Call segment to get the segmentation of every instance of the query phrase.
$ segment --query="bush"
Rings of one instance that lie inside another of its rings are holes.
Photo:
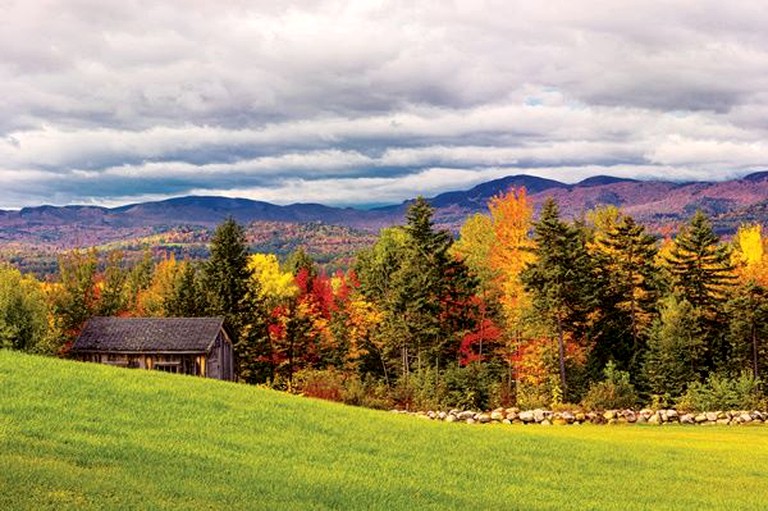
[[[638,397],[634,387],[630,382],[630,376],[628,372],[617,370],[615,365],[611,360],[604,370],[605,380],[601,382],[592,384],[582,402],[583,406],[590,410],[602,410],[628,408],[632,407],[638,402]]]
[[[333,370],[317,370],[307,369],[298,371],[293,376],[293,391],[308,397],[341,402],[344,392],[344,385],[343,376],[340,372]]]
[[[677,407],[682,410],[691,411],[740,410],[752,410],[764,408],[767,402],[760,390],[761,382],[748,372],[742,372],[738,378],[730,378],[724,375],[712,374],[705,383],[697,382],[691,383],[683,396],[677,401]]]

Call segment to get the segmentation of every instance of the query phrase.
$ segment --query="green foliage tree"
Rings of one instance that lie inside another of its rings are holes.
[[[97,309],[97,297],[95,283],[98,267],[98,252],[94,249],[85,252],[74,250],[59,257],[59,277],[62,290],[56,298],[55,311],[60,318],[64,334],[72,340],[79,332],[86,320],[94,315]]]
[[[593,321],[594,343],[590,356],[594,366],[601,368],[610,360],[616,361],[620,369],[635,372],[639,370],[648,330],[655,315],[657,296],[657,269],[654,262],[657,254],[656,240],[629,216],[620,214],[617,210],[604,223],[596,222],[596,230],[590,245],[596,268],[597,296],[596,316]]]
[[[650,391],[657,395],[675,398],[683,394],[689,383],[700,380],[706,372],[706,356],[707,348],[700,321],[700,309],[696,308],[685,299],[671,295],[662,300],[659,317],[651,327],[648,343],[648,349],[644,365],[644,374]]]
[[[0,265],[0,348],[12,349],[30,352],[44,352],[43,344],[47,331],[47,308],[44,293],[40,290],[40,285],[34,278],[22,276],[17,269],[4,265]]]
[[[726,313],[729,318],[728,339],[731,348],[730,365],[733,372],[749,369],[755,379],[759,379],[765,375],[768,365],[768,289],[750,280],[745,285],[739,286],[731,299],[726,306]]]
[[[687,225],[683,227],[674,241],[674,246],[667,261],[677,292],[693,306],[702,310],[709,315],[717,315],[724,301],[726,290],[734,278],[730,255],[730,248],[721,242],[714,232],[707,216],[699,209]]]
[[[252,381],[254,377],[250,366],[255,363],[253,359],[254,345],[263,330],[261,326],[261,314],[254,315],[254,309],[258,307],[248,299],[250,273],[248,269],[248,248],[243,227],[230,217],[217,227],[212,238],[210,246],[210,257],[204,267],[203,284],[208,300],[208,314],[224,317],[234,338],[233,342],[236,355],[238,377],[247,381]],[[250,325],[255,319],[260,325]],[[247,324],[252,327],[246,329]]]
[[[577,342],[583,336],[588,320],[588,315],[594,303],[594,282],[591,258],[587,252],[585,234],[579,226],[570,225],[561,220],[558,206],[554,200],[550,198],[544,204],[538,221],[534,223],[535,261],[527,265],[521,276],[527,291],[531,293],[533,305],[538,314],[553,331],[557,340],[561,391],[565,397],[569,398],[566,371],[565,339],[567,334]]]
[[[721,243],[714,231],[707,216],[701,211],[697,211],[686,226],[682,228],[667,259],[667,265],[673,280],[673,289],[699,312],[698,317],[702,320],[701,328],[707,343],[707,365],[710,371],[723,365],[728,357],[728,347],[722,326],[726,322],[723,316],[723,307],[727,298],[726,294],[735,277],[731,261],[730,246]]]
[[[204,294],[199,275],[196,266],[190,262],[184,262],[178,274],[172,291],[169,296],[165,297],[164,306],[167,315],[171,317],[198,317],[205,315],[206,304],[203,298]]]
[[[127,292],[126,288],[127,280],[127,274],[123,266],[124,262],[124,255],[122,251],[114,250],[107,254],[106,264],[100,284],[100,291],[96,314],[102,316],[112,316],[116,315],[127,308]]]

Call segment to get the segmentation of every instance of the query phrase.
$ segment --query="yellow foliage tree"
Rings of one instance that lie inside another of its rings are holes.
[[[532,223],[533,209],[524,188],[510,190],[492,198],[488,205],[495,239],[490,249],[489,258],[490,266],[494,273],[500,295],[500,300],[509,329],[517,329],[523,311],[530,304],[519,276],[526,265],[535,259],[532,251],[533,243],[529,235]]]
[[[268,308],[272,308],[283,303],[297,296],[299,290],[294,281],[294,275],[290,272],[281,271],[277,257],[273,254],[256,253],[249,256],[247,267],[251,275],[250,286],[251,290],[256,292],[259,298],[264,301]]]
[[[762,237],[762,226],[759,224],[742,225],[739,229],[733,241],[734,249],[732,253],[732,261],[737,271],[738,276],[743,282],[752,281],[764,286],[768,286],[768,256],[765,249],[766,240]]]

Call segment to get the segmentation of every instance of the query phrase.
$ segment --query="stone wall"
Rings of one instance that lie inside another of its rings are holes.
[[[491,424],[554,425],[605,424],[651,424],[656,425],[673,424],[696,425],[757,425],[768,424],[768,411],[720,411],[701,413],[686,413],[671,409],[654,410],[644,409],[638,411],[630,410],[610,410],[603,412],[565,411],[552,411],[540,409],[530,410],[521,410],[517,408],[499,408],[488,412],[480,412],[464,410],[413,412],[392,409],[392,413],[409,414],[423,419],[472,424]]]

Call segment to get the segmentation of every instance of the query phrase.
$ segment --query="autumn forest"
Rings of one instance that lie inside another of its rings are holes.
[[[434,227],[432,207],[423,198],[412,202],[404,225],[382,229],[372,246],[359,250],[345,271],[327,272],[301,247],[285,257],[267,253],[251,253],[244,228],[231,218],[217,227],[206,261],[180,260],[171,253],[158,258],[149,253],[136,263],[119,251],[75,250],[59,254],[57,274],[41,280],[8,264],[0,266],[0,347],[64,357],[86,320],[94,316],[223,316],[235,342],[238,381],[369,407],[416,409],[462,407],[487,409],[498,406],[549,407],[573,403],[596,409],[645,405],[697,408],[756,407],[766,402],[762,379],[768,367],[768,256],[760,225],[743,225],[732,239],[719,239],[705,214],[697,211],[676,233],[658,237],[614,206],[600,207],[572,221],[561,216],[557,202],[548,199],[536,216],[524,188],[518,188],[491,198],[487,213],[468,217],[457,236]]]

